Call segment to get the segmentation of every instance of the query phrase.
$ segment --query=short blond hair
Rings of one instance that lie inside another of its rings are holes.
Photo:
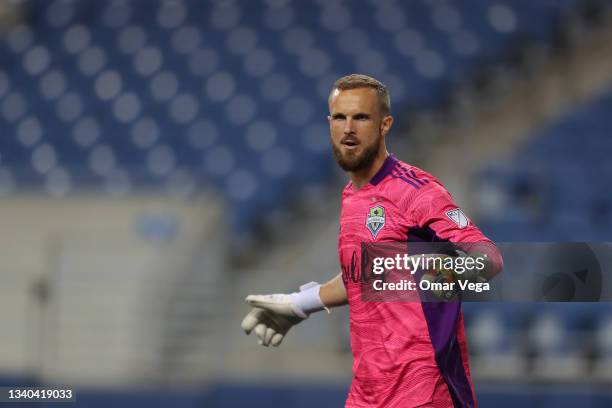
[[[361,74],[351,74],[342,77],[335,81],[330,92],[330,96],[336,90],[340,91],[353,89],[366,88],[374,89],[379,97],[381,112],[383,116],[389,115],[391,111],[391,106],[389,93],[385,85],[376,79],[367,75]]]

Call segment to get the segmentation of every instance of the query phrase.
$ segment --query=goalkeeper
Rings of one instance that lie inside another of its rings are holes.
[[[388,92],[385,86],[375,79],[364,75],[350,75],[336,80],[329,97],[329,121],[332,149],[338,165],[350,175],[350,181],[343,190],[338,241],[339,257],[342,273],[322,285],[312,282],[301,287],[299,291],[290,294],[250,295],[246,300],[252,309],[243,320],[242,327],[247,334],[254,332],[261,345],[279,346],[292,326],[307,318],[311,313],[345,304],[349,304],[351,347],[354,360],[352,381],[345,407],[349,408],[469,407],[476,407],[476,401],[469,369],[466,341],[460,302],[366,302],[361,299],[361,242],[452,242],[468,254],[486,255],[487,267],[471,279],[486,281],[502,269],[502,259],[496,248],[454,203],[449,193],[435,177],[420,169],[402,162],[386,151],[385,138],[393,123]]]

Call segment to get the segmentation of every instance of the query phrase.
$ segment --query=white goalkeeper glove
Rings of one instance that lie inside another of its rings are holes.
[[[241,326],[247,335],[254,330],[260,345],[267,346],[271,345],[276,347],[280,345],[284,337],[291,327],[306,319],[311,313],[325,309],[319,295],[320,285],[314,281],[300,287],[300,291],[289,294],[251,295],[247,296],[245,300],[253,308],[242,321]]]

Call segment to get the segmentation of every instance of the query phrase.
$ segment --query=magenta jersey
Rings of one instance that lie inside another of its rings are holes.
[[[339,254],[344,284],[347,292],[350,312],[351,347],[353,355],[353,378],[345,407],[355,408],[464,407],[477,407],[468,364],[468,357],[460,302],[408,302],[402,303],[362,301],[360,282],[361,242],[403,242],[417,241],[484,242],[494,249],[487,255],[502,262],[494,246],[454,203],[449,193],[433,176],[390,155],[379,171],[368,184],[357,191],[350,182],[343,191],[339,238]]]

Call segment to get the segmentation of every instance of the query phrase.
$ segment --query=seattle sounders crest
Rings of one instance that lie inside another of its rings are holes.
[[[385,209],[381,205],[377,205],[369,209],[368,215],[366,221],[366,226],[371,233],[374,239],[377,235],[384,226],[386,221]]]

